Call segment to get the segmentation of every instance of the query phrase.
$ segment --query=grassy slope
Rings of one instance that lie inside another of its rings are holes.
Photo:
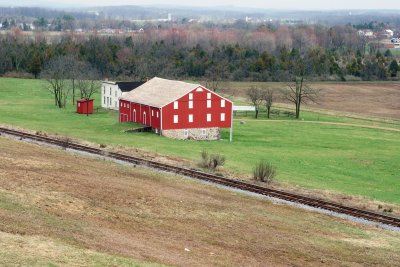
[[[227,158],[226,167],[240,174],[249,175],[255,161],[266,158],[278,167],[278,180],[305,187],[332,190],[353,195],[359,195],[387,202],[400,203],[400,195],[398,178],[400,157],[400,133],[380,130],[337,125],[324,125],[289,122],[267,122],[248,120],[246,124],[241,124],[236,120],[234,126],[234,144],[227,142],[229,131],[223,131],[223,141],[212,142],[178,141],[160,137],[149,133],[131,134],[121,133],[123,129],[134,127],[133,124],[118,125],[116,113],[102,111],[90,117],[75,114],[72,104],[65,110],[56,109],[52,104],[52,96],[43,89],[44,82],[32,80],[0,79],[0,122],[38,130],[69,135],[99,143],[133,146],[151,151],[197,160],[201,151],[206,149],[212,152],[222,152]],[[338,117],[308,113],[309,120],[316,117],[326,120],[341,121]]]
[[[131,266],[135,262],[114,255],[181,266],[395,266],[400,261],[400,233],[393,232],[283,205],[228,191],[174,175],[153,172],[142,168],[132,168],[97,159],[83,157],[62,151],[10,140],[0,137],[0,238],[0,265],[11,266],[17,265],[28,266]]]
[[[152,264],[133,260],[128,258],[111,255],[93,250],[81,248],[56,239],[38,235],[31,236],[6,233],[0,231],[0,264],[4,266],[46,266],[50,267],[63,266],[143,266],[163,266],[159,264]]]

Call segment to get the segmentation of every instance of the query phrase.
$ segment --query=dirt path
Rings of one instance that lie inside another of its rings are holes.
[[[385,127],[370,125],[356,124],[348,123],[334,122],[314,121],[308,121],[280,120],[263,120],[257,119],[257,120],[237,119],[233,119],[236,121],[243,121],[250,122],[248,121],[257,122],[280,122],[299,123],[305,123],[320,124],[331,125],[346,126],[364,128],[375,129],[391,131],[400,132],[400,129]]]

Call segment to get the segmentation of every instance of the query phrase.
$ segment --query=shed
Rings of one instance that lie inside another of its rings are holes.
[[[94,100],[92,99],[79,99],[81,100],[77,100],[77,113],[82,114],[93,114],[93,110]]]

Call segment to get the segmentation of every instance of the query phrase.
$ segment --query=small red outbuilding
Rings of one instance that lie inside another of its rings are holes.
[[[93,104],[94,100],[92,99],[79,99],[81,100],[77,100],[77,113],[82,114],[93,114]]]

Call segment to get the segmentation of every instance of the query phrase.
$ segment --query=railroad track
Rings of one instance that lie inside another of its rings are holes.
[[[291,202],[297,203],[338,213],[348,215],[366,220],[396,227],[400,227],[400,218],[389,216],[385,214],[349,207],[336,203],[315,198],[264,187],[241,181],[215,175],[191,169],[175,166],[137,157],[107,151],[97,148],[79,144],[60,139],[53,138],[0,127],[0,133],[15,136],[21,139],[27,139],[85,152],[92,154],[103,156],[130,163],[147,166],[152,168],[174,173],[209,182],[266,196],[280,199]]]

